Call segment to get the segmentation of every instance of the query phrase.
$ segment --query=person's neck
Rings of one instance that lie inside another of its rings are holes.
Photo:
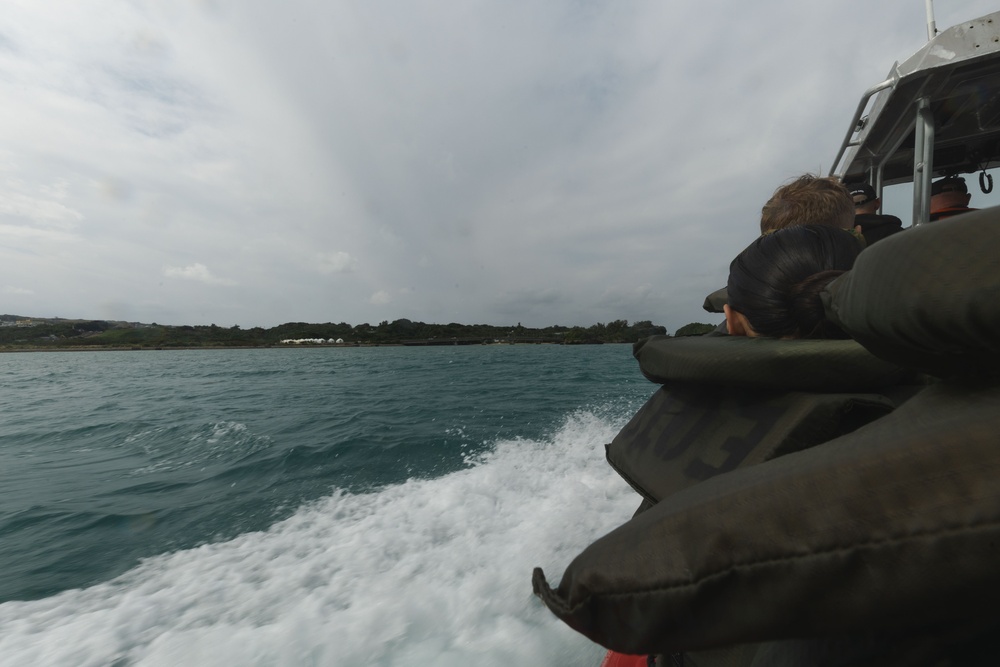
[[[934,212],[946,209],[959,208],[963,208],[967,206],[969,201],[968,195],[958,192],[945,192],[931,197],[930,204],[930,211]]]

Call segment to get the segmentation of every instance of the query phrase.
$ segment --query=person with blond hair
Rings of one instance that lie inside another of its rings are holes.
[[[772,231],[798,225],[826,225],[846,229],[855,228],[855,214],[854,203],[849,191],[838,178],[830,177],[822,177],[810,174],[805,174],[777,188],[762,208],[761,214],[760,229],[762,234]]]

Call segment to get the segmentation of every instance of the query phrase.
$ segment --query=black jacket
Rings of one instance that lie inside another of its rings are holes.
[[[901,220],[896,216],[876,214],[858,214],[855,218],[855,223],[862,226],[862,233],[868,246],[891,235],[903,230]]]

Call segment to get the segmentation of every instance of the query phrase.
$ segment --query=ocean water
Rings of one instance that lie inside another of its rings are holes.
[[[141,666],[196,665],[573,666],[598,665],[603,651],[556,620],[531,594],[531,568],[541,565],[556,582],[571,558],[590,542],[631,516],[639,498],[604,462],[603,446],[656,388],[642,377],[627,345],[581,346],[496,346],[21,353],[0,355],[0,661],[5,665]]]

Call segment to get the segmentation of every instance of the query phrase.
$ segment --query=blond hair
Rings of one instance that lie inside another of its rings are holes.
[[[810,174],[804,174],[791,182],[776,189],[772,196],[762,208],[760,227],[762,233],[799,225],[824,225],[847,229],[854,227],[855,207],[849,192],[839,179],[832,177],[821,177]]]

